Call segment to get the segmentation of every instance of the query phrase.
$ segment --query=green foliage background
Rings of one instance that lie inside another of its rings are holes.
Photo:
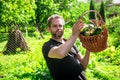
[[[40,7],[37,13],[40,14],[40,26],[43,30],[43,34],[45,38],[46,39],[41,39],[37,30],[36,32],[35,24],[36,12],[35,14],[36,9],[36,5],[35,0],[13,0],[15,1],[9,0],[0,0],[0,12],[1,10],[0,17],[0,32],[7,32],[5,33],[0,33],[0,80],[52,80],[51,76],[50,75],[44,59],[42,53],[41,49],[44,42],[48,41],[50,37],[50,33],[46,32],[45,30],[47,25],[46,23],[47,17],[55,13],[62,15],[65,19],[66,23],[65,28],[65,32],[64,37],[68,39],[70,37],[72,25],[78,20],[81,14],[87,10],[89,10],[89,2],[87,3],[77,2],[77,0],[38,0],[40,3],[39,7]],[[118,13],[118,17],[108,18],[108,15],[114,12],[120,13],[119,7],[118,6],[114,6],[112,7],[108,7],[110,8],[105,7],[106,15],[106,25],[108,29],[109,33],[108,42],[109,45],[107,49],[101,52],[97,53],[91,53],[90,61],[88,67],[86,71],[86,73],[88,80],[119,80],[120,78],[120,35],[120,16]],[[30,48],[30,51],[26,52],[18,52],[15,54],[3,55],[2,52],[3,49],[6,44],[8,39],[8,35],[7,30],[8,30],[13,27],[14,27],[13,24],[14,20],[16,21],[20,28],[23,32],[25,38]],[[79,39],[77,39],[75,44],[76,44],[83,55],[84,55],[85,50],[81,45]],[[98,12],[100,8],[100,6],[99,2],[95,4],[95,8]],[[24,31],[25,26],[26,27],[27,27],[28,33],[27,35]]]

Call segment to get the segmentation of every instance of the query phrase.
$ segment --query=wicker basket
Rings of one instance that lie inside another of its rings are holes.
[[[82,46],[92,52],[99,52],[105,50],[108,46],[107,41],[108,35],[108,31],[105,27],[104,29],[102,29],[101,33],[96,35],[90,36],[84,36],[81,34],[79,34],[79,38],[82,43]],[[98,26],[102,26],[101,27],[106,24],[103,22],[105,21],[103,21],[101,16],[98,12],[94,10],[89,10],[91,11],[88,11],[82,14],[80,18],[82,21],[83,16],[88,13],[90,12],[94,12],[97,13],[97,14],[100,18],[100,20],[94,20],[96,19],[90,20]]]

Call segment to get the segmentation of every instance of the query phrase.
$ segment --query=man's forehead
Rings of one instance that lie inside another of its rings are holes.
[[[62,23],[63,25],[63,20],[60,18],[56,18],[52,20],[52,23]]]

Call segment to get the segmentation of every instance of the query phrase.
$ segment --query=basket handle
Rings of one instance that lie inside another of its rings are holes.
[[[104,22],[101,15],[100,14],[100,13],[95,10],[91,10],[84,12],[80,17],[80,19],[82,19],[84,15],[90,12],[94,12],[99,16],[101,21]]]

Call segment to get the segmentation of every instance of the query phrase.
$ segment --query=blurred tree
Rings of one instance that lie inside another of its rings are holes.
[[[91,0],[90,3],[90,10],[95,10],[95,4],[93,0]],[[92,19],[95,19],[95,13],[94,12],[90,12],[89,17],[90,21]]]
[[[10,29],[12,24],[13,24],[15,20],[16,22],[16,23],[20,25],[21,23],[23,27],[24,25],[29,24],[29,20],[30,22],[33,18],[34,20],[35,11],[34,13],[35,5],[35,1],[33,0],[11,0],[13,1],[9,0],[1,0],[0,3],[1,4],[0,7],[0,12],[1,10],[0,15],[0,21],[1,19],[0,24],[1,26],[8,27],[8,29]]]
[[[58,14],[64,17],[65,20],[68,20],[69,19],[71,15],[70,12],[72,5],[72,3],[73,5],[76,0],[52,0],[46,1],[48,0],[44,1],[46,0],[42,1],[44,0],[37,0],[36,2],[37,8],[35,12],[36,20],[36,26],[40,33],[41,34],[44,30],[45,32],[45,30],[48,25],[47,26],[47,21],[48,17],[52,15],[53,14]]]
[[[42,32],[46,29],[47,25],[47,20],[49,16],[57,12],[58,9],[56,3],[55,5],[53,0],[46,1],[48,0],[36,0],[36,5],[37,7],[35,11],[35,17],[36,19],[35,20],[37,29],[40,33],[41,37],[44,38],[42,35]]]
[[[104,22],[106,22],[105,19],[105,11],[104,7],[105,7],[103,0],[101,1],[100,12],[101,16]]]

